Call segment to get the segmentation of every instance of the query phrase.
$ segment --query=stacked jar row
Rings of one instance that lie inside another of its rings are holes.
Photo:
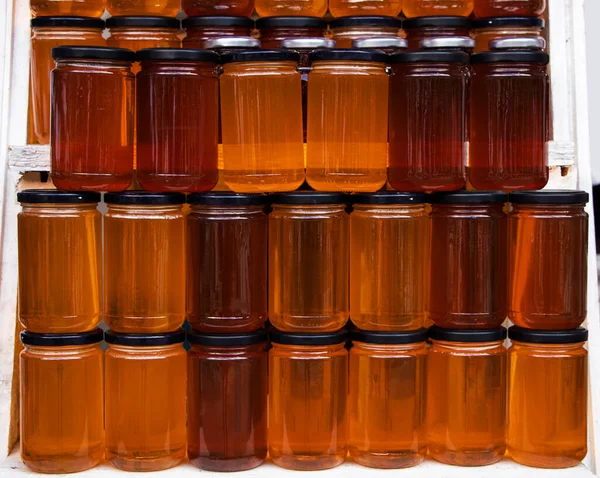
[[[506,451],[517,462],[534,467],[561,468],[578,465],[587,452],[587,358],[585,329],[548,332],[511,327],[508,334],[513,343],[507,354],[504,344],[506,329],[448,330],[437,328],[408,332],[351,332],[351,349],[346,351],[347,332],[342,331],[311,335],[272,331],[269,353],[264,331],[235,335],[188,334],[191,347],[186,359],[183,331],[147,336],[106,332],[107,352],[101,350],[102,331],[56,336],[23,332],[21,336],[25,348],[21,355],[21,454],[26,465],[35,471],[50,473],[76,472],[95,466],[105,457],[121,470],[150,471],[174,467],[187,457],[199,468],[216,471],[239,471],[260,466],[268,454],[276,465],[295,470],[322,470],[342,464],[348,453],[358,464],[378,468],[402,468],[420,464],[427,454],[443,463],[466,466],[488,465],[502,459]],[[186,367],[187,371],[187,437],[186,432]]]
[[[384,192],[350,196],[332,193],[300,192],[274,195],[268,199],[273,211],[265,215],[266,196],[217,193],[189,195],[190,211],[184,216],[184,195],[132,192],[105,195],[108,211],[104,216],[104,318],[109,327],[119,333],[156,333],[177,330],[187,318],[195,330],[220,333],[245,332],[261,329],[267,318],[281,331],[316,333],[339,330],[349,319],[360,329],[387,331],[416,330],[432,322],[446,328],[495,328],[508,318],[518,326],[534,329],[569,329],[578,327],[586,319],[587,249],[587,193],[575,191],[512,192],[507,216],[506,196],[499,192],[466,192],[435,194]],[[19,310],[21,323],[29,331],[43,333],[80,332],[95,329],[102,315],[101,282],[101,216],[96,208],[99,194],[32,190],[18,193],[24,210],[19,217]],[[346,203],[353,203],[353,210],[348,216]]]

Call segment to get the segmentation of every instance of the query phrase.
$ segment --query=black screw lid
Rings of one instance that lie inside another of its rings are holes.
[[[498,63],[539,63],[545,65],[549,63],[549,56],[547,53],[540,51],[505,51],[500,50],[496,51],[482,51],[471,55],[471,64]]]
[[[98,343],[103,340],[103,331],[99,327],[91,331],[80,333],[50,334],[44,334],[25,331],[21,332],[21,340],[23,344],[37,346],[67,346],[88,345]]]
[[[306,28],[327,29],[327,22],[321,18],[317,17],[303,16],[276,16],[274,17],[266,17],[257,19],[256,24],[256,29],[275,28]]]
[[[311,62],[324,61],[361,61],[370,62],[387,63],[389,58],[388,54],[376,51],[370,51],[351,49],[320,49],[309,54],[309,58]]]
[[[238,27],[251,29],[254,28],[254,22],[251,18],[236,16],[198,16],[194,17],[189,17],[181,21],[184,28],[212,26],[219,27]]]
[[[457,191],[459,192],[439,193],[430,194],[430,203],[435,204],[498,204],[508,202],[508,195],[500,191]]]
[[[369,193],[365,193],[353,194],[349,196],[349,200],[353,204],[393,205],[399,204],[420,204],[427,203],[429,196],[425,193],[417,192],[379,191],[381,192]]]
[[[213,51],[197,49],[160,48],[151,48],[149,49],[142,49],[136,53],[136,57],[137,61],[180,61],[203,62],[219,63],[219,55]]]
[[[467,29],[471,28],[471,21],[468,17],[454,16],[430,16],[426,17],[417,17],[404,20],[403,25],[403,29],[411,29],[427,27],[450,27],[463,28]]]
[[[534,190],[530,191],[516,191],[509,194],[509,202],[517,204],[530,204],[563,205],[583,205],[589,203],[589,195],[586,191],[572,190]]]
[[[175,205],[184,204],[185,200],[185,195],[180,193],[159,193],[140,191],[127,191],[119,193],[106,193],[104,199],[107,204],[128,205]]]
[[[180,22],[175,18],[160,16],[114,16],[106,19],[106,25],[108,28],[123,27],[146,27],[180,29]]]
[[[268,196],[261,194],[245,194],[230,192],[210,192],[206,193],[195,193],[188,195],[187,202],[192,205],[223,206],[221,205],[238,206],[264,205],[268,203]]]
[[[482,18],[471,20],[471,28],[476,29],[482,28],[505,27],[532,27],[545,28],[545,22],[543,18],[535,17],[488,17],[486,18]]]
[[[331,29],[335,28],[352,26],[367,27],[373,26],[374,27],[395,27],[399,29],[402,27],[402,20],[396,17],[382,16],[346,16],[337,18],[331,21],[330,25]]]
[[[298,62],[300,58],[300,54],[298,52],[291,50],[250,50],[231,52],[222,55],[221,58],[223,64],[229,63],[240,62],[265,61],[289,61]]]
[[[38,17],[31,19],[30,24],[31,27],[60,27],[83,28],[92,28],[105,29],[105,22],[101,19],[89,17],[76,17],[54,16],[48,17]]]
[[[428,50],[424,51],[420,51],[400,52],[390,55],[390,63],[394,64],[401,63],[456,63],[465,64],[469,63],[469,56],[467,53],[460,51],[441,51]]]
[[[255,332],[247,333],[221,334],[214,334],[202,333],[193,331],[188,333],[188,339],[190,343],[205,346],[247,346],[262,343],[267,340],[267,334],[265,330],[260,330]]]
[[[270,195],[270,204],[295,205],[326,205],[347,204],[349,196],[343,193],[334,193],[311,191],[294,191],[296,192],[282,193],[277,193]]]
[[[124,61],[131,62],[135,61],[135,53],[130,50],[119,48],[98,47],[86,46],[60,46],[52,49],[52,59],[88,59],[105,60]]]
[[[17,195],[17,199],[20,203],[41,204],[48,204],[52,203],[61,204],[74,204],[97,203],[102,199],[100,193],[94,192],[71,192],[48,189],[33,189],[19,192]]]
[[[340,344],[346,342],[348,337],[348,333],[346,329],[342,329],[334,332],[308,334],[304,333],[287,332],[283,332],[272,328],[269,334],[271,342],[287,345],[314,346]]]
[[[180,329],[173,332],[158,334],[127,334],[119,333],[109,330],[105,332],[105,341],[110,344],[129,346],[148,347],[153,346],[172,345],[184,342],[185,336],[184,330]]]
[[[350,332],[350,337],[352,341],[365,342],[365,343],[398,345],[422,342],[426,341],[428,337],[428,330],[424,328],[415,331],[395,332],[363,331],[364,330],[355,329]]]
[[[588,330],[581,327],[576,329],[564,330],[537,330],[522,328],[517,326],[513,326],[508,329],[508,337],[512,340],[521,342],[545,344],[567,344],[584,342],[588,340]]]
[[[446,329],[436,326],[434,326],[429,329],[429,337],[434,340],[439,340],[453,342],[464,342],[468,343],[481,342],[488,342],[504,340],[508,334],[504,327],[500,327],[489,329]]]

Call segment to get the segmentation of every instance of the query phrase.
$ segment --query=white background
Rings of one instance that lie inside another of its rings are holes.
[[[586,0],[585,4],[587,47],[588,87],[589,103],[591,160],[592,164],[594,184],[600,184],[600,0]],[[579,60],[583,61],[585,58],[576,58],[575,61]]]

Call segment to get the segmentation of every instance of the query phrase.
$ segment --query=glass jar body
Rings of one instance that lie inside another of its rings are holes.
[[[181,6],[183,11],[190,17],[197,16],[234,16],[251,17],[255,4],[255,0],[220,0],[216,2],[213,0],[181,0]]]
[[[329,5],[329,10],[332,16],[336,17],[353,16],[382,16],[397,17],[402,10],[403,4],[403,0],[330,0]]]
[[[180,9],[180,0],[106,0],[106,8],[112,16],[158,16],[175,17],[178,13]]]
[[[284,16],[299,16],[322,17],[327,13],[328,4],[328,0],[256,0],[256,10],[259,16],[263,17]]]
[[[105,9],[105,0],[30,0],[30,8],[32,16],[73,16],[94,17],[99,18],[103,13]]]
[[[537,17],[542,15],[546,9],[547,4],[547,0],[475,0],[474,13],[477,18],[495,17],[518,16],[526,17],[527,16]]]
[[[404,0],[403,13],[408,18],[428,16],[462,16],[467,17],[472,13],[474,6],[474,0]]]

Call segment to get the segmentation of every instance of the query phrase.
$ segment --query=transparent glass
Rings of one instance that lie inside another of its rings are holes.
[[[416,330],[424,326],[427,317],[430,249],[429,251],[430,231],[429,212],[425,204],[405,205],[375,205],[355,204],[353,211],[350,215],[350,317],[354,325],[360,329],[387,331]]]
[[[500,326],[505,320],[507,313],[507,279],[508,235],[507,218],[503,211],[503,204],[435,204],[432,209],[431,220],[430,318],[437,325],[444,328],[492,328]]]
[[[537,344],[513,341],[509,351],[509,381],[507,446],[511,458],[517,462],[529,466],[541,468],[565,468],[579,465],[587,453],[587,422],[588,408],[587,404],[588,388],[587,352],[583,343],[567,344]]]
[[[286,38],[305,38],[324,37],[324,29],[309,27],[274,27],[270,28],[259,28],[261,47],[265,49],[279,49],[281,46],[281,41]]]
[[[19,318],[23,327],[30,332],[58,334],[91,331],[97,326],[101,318],[100,284],[101,280],[101,216],[96,207],[96,203],[88,204],[23,204],[23,210],[18,216],[19,276],[18,294],[19,298]]]
[[[296,346],[273,343],[269,355],[269,456],[276,465],[293,470],[320,470],[332,468],[342,463],[347,455],[347,431],[348,353],[342,344],[319,346]]]
[[[306,179],[311,187],[319,191],[337,191],[374,192],[384,186],[387,178],[387,137],[389,80],[383,63],[339,61],[319,61],[314,63],[309,78],[307,113],[307,158]]]
[[[328,4],[328,0],[256,0],[256,10],[258,15],[262,17],[283,16],[300,16],[323,17],[327,12]]]
[[[541,16],[545,11],[547,4],[547,0],[475,0],[474,11],[475,16],[479,18],[490,17],[523,16]]]
[[[426,368],[427,351],[425,342],[402,345],[374,344],[354,341],[349,354],[349,447],[350,455],[357,464],[377,468],[403,468],[417,465],[424,460],[427,450],[426,418],[425,414]]]
[[[348,291],[349,259],[348,216],[345,211],[345,205],[274,205],[269,217],[269,257],[268,261],[269,273],[268,285],[269,289],[269,319],[276,328],[283,331],[308,332],[336,331],[346,324],[349,312],[348,299]]]
[[[587,317],[587,283],[588,217],[583,205],[536,205],[514,204],[509,216],[509,271],[510,297],[508,317],[518,326],[532,329],[555,330],[578,328]]]
[[[388,16],[395,17],[399,15],[402,9],[404,0],[330,0],[329,5],[329,10],[332,16],[336,17],[353,16]]]
[[[182,8],[187,16],[222,16],[235,16],[250,17],[254,9],[254,0],[221,0],[217,1],[213,0],[181,0]]]
[[[159,16],[174,17],[179,13],[180,7],[180,0],[106,0],[106,8],[112,16]]]
[[[473,53],[481,51],[489,51],[489,41],[496,39],[514,37],[544,37],[543,28],[537,27],[501,26],[503,27],[495,27],[472,29],[471,34],[475,41],[475,46]]]
[[[20,355],[20,429],[21,457],[26,466],[34,472],[58,474],[80,472],[96,466],[104,457],[104,424],[103,353],[98,343],[90,345],[50,347],[25,345]]]
[[[474,0],[404,0],[403,11],[404,15],[408,18],[427,16],[462,16],[467,17],[472,13],[474,6]]]
[[[506,350],[502,341],[479,343],[466,343],[431,340],[432,344],[429,350],[427,360],[427,411],[428,447],[430,456],[436,460],[446,464],[462,466],[479,466],[492,464],[502,459],[505,453],[506,395]]]
[[[408,45],[408,50],[412,51],[421,49],[420,44],[422,40],[430,38],[447,37],[453,37],[460,36],[467,37],[470,35],[470,31],[468,27],[432,26],[424,26],[417,28],[404,28]]]
[[[166,206],[133,206],[108,204],[108,211],[104,217],[104,319],[111,330],[122,333],[161,333],[178,330],[185,320],[186,267],[185,252],[185,220],[182,205]]]
[[[55,66],[55,62],[51,55],[52,48],[63,45],[84,46],[105,46],[106,42],[102,36],[102,29],[94,28],[70,27],[31,27],[30,87],[31,95],[30,101],[34,136],[37,144],[50,144],[50,96],[51,92],[50,83],[51,72]],[[71,3],[69,2],[48,2],[52,3]]]
[[[400,29],[396,27],[372,26],[346,26],[344,27],[332,28],[333,38],[336,42],[336,48],[352,48],[352,41],[358,39],[368,37],[399,37]]]
[[[30,0],[30,8],[32,16],[73,16],[96,17],[100,17],[103,13],[105,9],[105,0]]]
[[[131,182],[133,174],[133,149],[134,97],[135,77],[128,62],[101,60],[67,59],[57,61],[56,69],[52,73],[51,118],[51,145],[52,179],[57,188],[65,190],[121,191],[127,188]]]
[[[175,345],[135,347],[110,344],[105,356],[105,370],[106,392],[105,402],[106,424],[106,459],[119,469],[126,471],[157,471],[177,466],[186,456],[186,353],[181,343]]]
[[[253,31],[249,28],[242,27],[212,26],[208,26],[204,27],[186,27],[187,36],[182,41],[182,48],[191,48],[206,49],[206,41],[213,38],[218,38],[228,36],[251,36]]]
[[[225,184],[235,192],[264,192],[293,191],[304,182],[304,165],[301,78],[294,62],[284,61],[226,63],[220,81],[221,117]]]
[[[267,342],[248,346],[208,346],[192,345],[188,357],[188,456],[192,464],[204,470],[226,472],[249,470],[262,464],[267,454]]]

